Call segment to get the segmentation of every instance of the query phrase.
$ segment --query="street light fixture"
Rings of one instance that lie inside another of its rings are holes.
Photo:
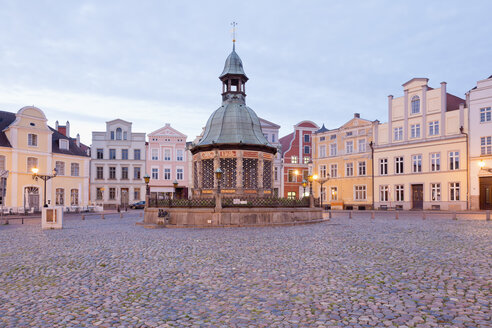
[[[215,175],[217,179],[218,183],[218,193],[219,195],[221,191],[220,186],[221,188],[221,180],[223,173],[223,171],[219,168],[215,171]]]
[[[177,193],[176,195],[178,185],[178,181],[176,180],[173,181],[174,193],[174,197],[177,198]]]
[[[304,188],[303,193],[303,198],[305,197],[306,189],[306,188],[308,184],[308,182],[304,179],[302,182],[303,190]]]
[[[147,174],[146,173],[143,177],[144,181],[146,185],[146,196],[149,196],[150,192],[149,181],[150,183],[150,176]]]
[[[46,202],[46,181],[47,181],[57,176],[57,169],[55,168],[54,167],[52,175],[45,175],[39,174],[39,168],[35,167],[34,166],[31,170],[31,171],[33,174],[32,179],[38,181],[38,179],[40,179],[44,181],[44,201],[43,199],[44,204],[43,207],[48,207],[47,203]]]

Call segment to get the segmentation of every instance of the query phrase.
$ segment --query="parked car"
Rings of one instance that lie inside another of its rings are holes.
[[[145,201],[140,201],[130,205],[130,208],[135,209],[141,209],[145,208]]]

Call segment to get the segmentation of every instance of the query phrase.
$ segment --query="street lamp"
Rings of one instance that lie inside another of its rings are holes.
[[[221,191],[220,189],[221,185],[220,185],[223,172],[219,167],[215,172],[215,175],[218,181],[218,193],[219,195]]]
[[[481,168],[479,169],[483,169],[485,165],[485,164],[484,160],[480,160],[478,164],[478,166]]]
[[[320,184],[320,205],[323,210],[323,184],[327,182],[329,178],[322,178],[316,181]],[[328,175],[327,175],[328,177],[330,176]]]
[[[57,170],[55,167],[53,170],[53,174],[51,175],[44,175],[38,174],[39,172],[39,168],[35,167],[34,166],[31,170],[33,174],[33,180],[39,181],[37,180],[40,179],[44,181],[44,203],[43,207],[48,207],[47,203],[46,202],[46,181],[47,181],[57,176]]]
[[[315,179],[315,175],[310,175],[308,176],[309,186],[309,191],[311,197],[312,194],[312,186],[313,182]],[[317,176],[316,177],[317,179]]]
[[[303,190],[304,188],[303,193],[303,198],[305,197],[306,189],[306,188],[308,184],[308,182],[304,179],[302,182]]]
[[[149,186],[150,176],[147,174],[146,173],[143,177],[144,181],[146,185],[146,196],[149,196],[150,192],[150,188]]]
[[[176,180],[173,181],[174,193],[174,197],[177,198],[177,193],[176,195],[178,185],[178,181]]]

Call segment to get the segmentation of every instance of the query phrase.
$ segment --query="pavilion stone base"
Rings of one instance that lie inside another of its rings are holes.
[[[211,208],[146,208],[145,211],[143,225],[151,228],[162,224],[164,219],[158,217],[159,209],[166,211],[170,214],[168,222],[163,225],[168,228],[205,227],[225,227],[258,226],[293,225],[323,222],[323,216],[321,208],[260,208],[225,208],[218,210]]]

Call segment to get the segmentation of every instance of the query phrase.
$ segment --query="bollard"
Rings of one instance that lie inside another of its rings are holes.
[[[452,220],[453,218],[453,220],[457,220],[457,213],[455,212],[453,212]]]
[[[329,214],[329,219],[333,218],[332,217],[332,212],[330,209]]]
[[[395,219],[398,220],[399,218],[399,214],[398,209],[395,213]]]
[[[24,217],[22,217],[21,220],[22,220],[22,224],[24,224]]]
[[[486,221],[490,221],[490,210],[487,210],[486,213]]]
[[[352,211],[349,211],[349,219],[352,219]]]
[[[124,213],[120,212],[120,218],[123,218],[123,214]]]
[[[84,213],[81,217],[82,220],[85,220],[85,216]]]
[[[105,219],[105,218],[104,214],[101,214],[101,219]]]
[[[371,211],[371,219],[375,219],[375,211]]]
[[[424,212],[422,212],[422,220],[425,220],[426,218],[426,213]]]

